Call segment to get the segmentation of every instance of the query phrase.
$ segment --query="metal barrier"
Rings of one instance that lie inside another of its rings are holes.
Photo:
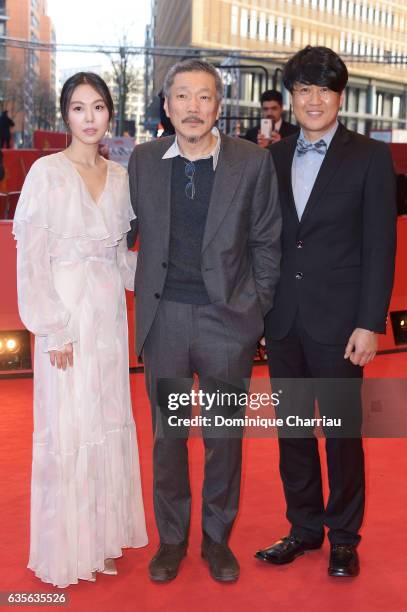
[[[0,220],[10,220],[14,218],[14,214],[21,191],[12,191],[10,192],[0,192]]]

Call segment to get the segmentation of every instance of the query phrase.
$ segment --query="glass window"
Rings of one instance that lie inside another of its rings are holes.
[[[292,38],[291,22],[289,18],[286,23],[285,34],[285,44],[289,46],[291,44]]]
[[[277,43],[282,44],[284,40],[284,25],[283,18],[278,16],[277,20],[276,37]]]
[[[36,16],[32,11],[31,14],[31,26],[38,30],[39,27],[39,22]]]
[[[262,42],[266,40],[266,14],[263,12],[261,12],[259,18],[259,38]]]
[[[253,94],[252,101],[259,100],[260,96],[260,81],[259,76],[261,75],[255,74],[253,76]]]
[[[345,103],[345,110],[351,112],[356,112],[355,97],[355,92],[353,88],[349,87],[346,92]]]
[[[269,18],[268,27],[268,41],[270,42],[274,42],[275,38],[275,20],[274,16],[272,16]]]
[[[367,94],[366,90],[359,90],[359,97],[358,112],[362,114],[367,112]]]
[[[248,73],[246,76],[247,80],[247,85],[246,83],[247,88],[247,92],[246,99],[253,101],[253,77],[252,73]]]
[[[247,37],[248,29],[248,11],[249,10],[241,8],[240,27],[240,35],[243,37]]]
[[[376,101],[376,114],[378,115],[382,115],[383,109],[383,95],[381,94],[377,94]]]
[[[386,25],[387,15],[387,11],[386,13],[383,9],[381,12],[381,25],[384,26]]]
[[[231,34],[233,35],[237,35],[238,33],[238,7],[236,6],[232,6],[231,9]]]
[[[251,10],[250,13],[250,38],[255,39],[257,36],[257,11],[255,10]]]
[[[383,115],[387,117],[391,116],[392,112],[392,98],[391,94],[385,94],[383,98]]]

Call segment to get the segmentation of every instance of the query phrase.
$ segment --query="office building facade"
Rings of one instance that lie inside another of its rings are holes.
[[[34,129],[53,129],[55,118],[56,95],[55,52],[47,50],[41,51],[35,48],[35,43],[55,44],[55,34],[52,22],[47,14],[47,5],[46,0],[5,0],[5,9],[8,17],[7,24],[7,37],[14,39],[18,39],[23,42],[20,47],[7,45],[7,72],[8,83],[4,104],[15,122],[14,134],[15,142],[18,146],[30,146]]]
[[[340,54],[346,62],[349,69],[350,77],[345,103],[341,115],[345,125],[364,134],[371,129],[407,128],[407,2],[385,0],[260,0],[240,1],[220,0],[153,0],[153,37],[155,46],[185,47],[221,66],[226,83],[225,114],[239,118],[245,127],[258,113],[260,92],[268,87],[275,86],[283,90],[285,105],[289,111],[289,96],[281,85],[281,69],[289,55],[309,44],[328,46]],[[155,91],[159,90],[165,71],[177,58],[158,56],[155,62]],[[229,128],[237,123],[228,121]]]

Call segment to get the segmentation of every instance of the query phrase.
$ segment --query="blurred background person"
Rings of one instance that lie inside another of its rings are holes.
[[[13,120],[8,116],[8,111],[4,110],[1,114],[0,119],[0,148],[10,148],[11,140],[11,128],[15,125]]]
[[[247,130],[244,138],[264,148],[268,147],[272,144],[279,141],[284,138],[298,132],[299,128],[283,119],[283,101],[282,94],[276,90],[267,90],[261,94],[260,100],[261,106],[261,118],[269,121],[262,122]]]

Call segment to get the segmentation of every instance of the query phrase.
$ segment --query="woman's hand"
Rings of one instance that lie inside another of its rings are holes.
[[[62,351],[50,351],[50,361],[52,366],[56,366],[59,370],[60,369],[66,370],[67,365],[73,367],[73,347],[72,343],[67,343],[64,347]]]

